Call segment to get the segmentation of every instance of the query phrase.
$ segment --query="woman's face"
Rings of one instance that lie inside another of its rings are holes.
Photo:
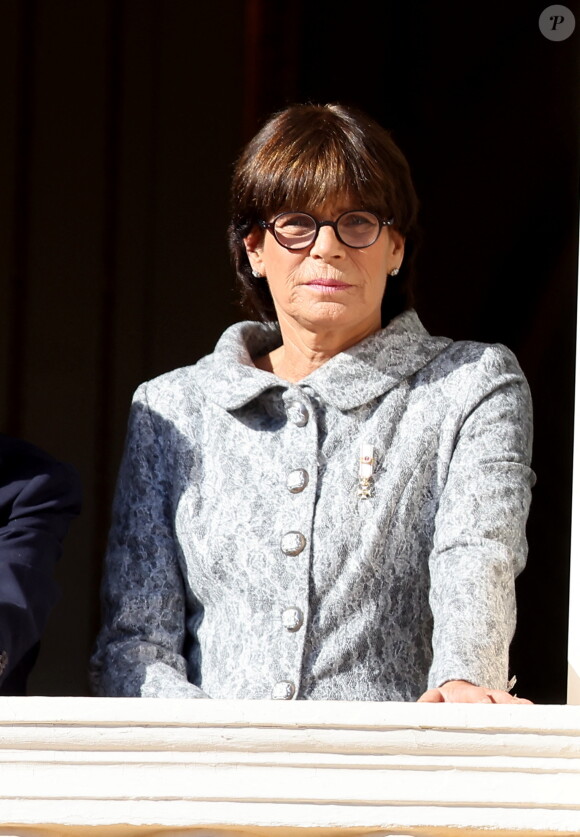
[[[316,239],[307,249],[292,252],[280,245],[270,231],[255,230],[244,240],[251,265],[268,283],[282,331],[286,325],[299,326],[321,334],[332,328],[335,337],[353,343],[381,328],[381,304],[389,271],[401,265],[405,242],[398,232],[384,225],[376,242],[368,247],[361,249],[352,248],[339,241],[332,227],[322,226]],[[362,209],[345,200],[326,204],[309,212],[319,221],[335,220],[344,212],[351,209]]]

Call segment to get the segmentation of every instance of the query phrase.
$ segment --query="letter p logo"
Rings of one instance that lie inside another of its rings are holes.
[[[568,7],[560,5],[552,5],[543,10],[539,18],[538,24],[541,32],[547,39],[554,41],[561,41],[567,39],[573,32],[575,28],[575,18],[573,13]]]

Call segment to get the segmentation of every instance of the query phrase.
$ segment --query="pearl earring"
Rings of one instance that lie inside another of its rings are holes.
[[[259,273],[256,269],[252,269],[252,274],[254,278],[263,278],[262,274]]]
[[[399,272],[399,268],[395,267],[390,271],[388,275],[393,277],[398,275]]]

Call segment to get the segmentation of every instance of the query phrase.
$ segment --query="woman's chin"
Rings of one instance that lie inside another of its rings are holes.
[[[332,332],[334,341],[342,335],[344,339],[352,343],[354,337],[355,342],[375,332],[381,328],[381,320],[380,311],[369,316],[366,312],[356,312],[349,306],[337,301],[327,300],[321,300],[294,314],[291,318],[298,326],[315,333],[325,333]]]
[[[309,323],[312,328],[318,324],[322,328],[331,326],[337,328],[343,327],[347,328],[353,324],[357,319],[347,305],[334,299],[328,298],[318,300],[310,305],[298,314],[296,318],[297,322]]]

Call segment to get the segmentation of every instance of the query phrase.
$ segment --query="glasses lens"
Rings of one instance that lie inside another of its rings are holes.
[[[274,224],[274,233],[277,240],[282,246],[291,249],[302,249],[309,246],[315,238],[316,232],[316,224],[313,218],[304,213],[284,213],[276,218]]]
[[[376,241],[380,232],[380,223],[377,217],[373,214],[369,212],[359,211],[349,211],[344,214],[338,219],[337,226],[339,234],[344,243],[351,247],[360,248],[369,246]]]

